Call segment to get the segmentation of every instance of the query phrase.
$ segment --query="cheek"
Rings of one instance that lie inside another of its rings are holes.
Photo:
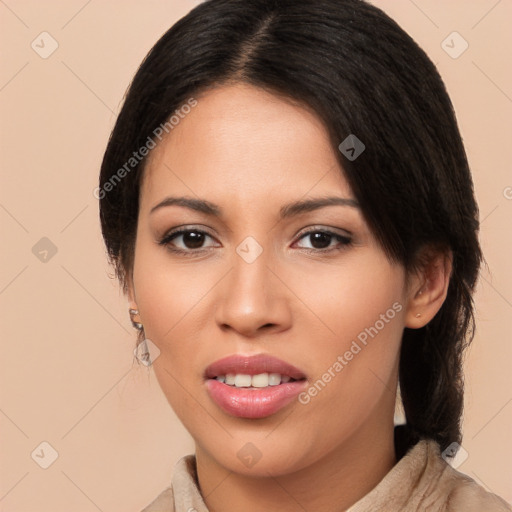
[[[159,347],[160,354],[153,364],[155,375],[170,405],[189,431],[194,431],[194,416],[198,409],[196,401],[193,397],[202,383],[202,377],[197,364],[198,349],[194,341],[200,329],[196,318],[201,317],[204,306],[203,300],[215,282],[214,276],[209,273],[190,272],[185,266],[170,265],[169,260],[164,251],[141,244],[136,251],[133,277],[137,304],[144,325],[145,335]]]
[[[150,331],[145,333],[149,336],[151,332],[156,339],[172,339],[176,332],[186,324],[187,315],[194,314],[197,307],[214,282],[216,276],[207,271],[198,272],[194,270],[194,265],[185,260],[181,263],[164,247],[158,245],[152,238],[148,229],[142,229],[138,231],[135,252],[133,278],[137,305],[144,323],[148,325]]]
[[[294,291],[307,308],[303,308],[306,313],[310,326],[316,325],[324,332],[317,337],[327,347],[342,353],[350,347],[351,342],[359,337],[364,342],[365,338],[370,336],[368,329],[374,334],[376,322],[379,337],[400,338],[402,321],[400,313],[403,309],[404,291],[404,272],[401,267],[392,265],[380,251],[365,250],[358,253],[354,252],[338,263],[330,265],[317,265],[315,271],[303,269],[294,270],[295,276],[289,275],[288,280],[294,283]]]
[[[169,258],[164,249],[154,246],[154,242],[148,239],[147,235],[141,234],[136,247],[133,276],[136,300],[140,315],[145,327],[145,335],[157,344],[161,352],[162,360],[179,357],[185,358],[188,345],[186,337],[192,334],[186,331],[194,326],[186,320],[196,313],[195,308],[199,307],[202,298],[211,286],[205,276],[192,273],[188,271],[183,267],[169,265]],[[172,354],[173,347],[180,350],[174,350]]]
[[[404,298],[403,293],[404,273],[401,267],[391,265],[381,253],[369,251],[357,258],[347,258],[342,264],[329,266],[324,272],[318,272],[297,282],[301,283],[296,295],[304,298],[309,310],[315,312],[314,322],[307,326],[313,317],[309,316],[302,327],[306,332],[314,324],[319,325],[313,352],[311,344],[303,348],[311,354],[310,368],[313,378],[306,394],[302,396],[302,403],[311,411],[316,410],[318,414],[312,414],[320,423],[324,432],[332,428],[334,433],[343,425],[348,429],[354,428],[383,400],[388,404],[394,400],[396,374],[403,324]]]

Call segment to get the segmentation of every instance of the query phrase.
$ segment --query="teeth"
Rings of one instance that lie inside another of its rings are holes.
[[[269,375],[266,373],[256,375],[252,376],[252,386],[255,387],[259,388],[266,387],[269,385]]]
[[[230,386],[241,387],[247,387],[262,388],[270,386],[274,386],[292,381],[290,376],[275,373],[262,373],[257,375],[237,374],[218,375],[215,379]]]
[[[251,385],[252,378],[250,375],[238,374],[237,374],[235,378],[235,382],[234,383],[236,387],[250,387]]]
[[[268,381],[270,386],[279,385],[281,381],[281,374],[271,373],[268,376]]]

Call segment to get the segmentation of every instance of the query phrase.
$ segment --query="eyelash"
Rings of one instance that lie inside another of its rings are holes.
[[[187,256],[193,256],[208,250],[211,248],[204,248],[185,250],[174,247],[171,245],[171,241],[180,236],[191,232],[209,236],[210,238],[214,238],[210,234],[200,229],[188,228],[181,228],[168,233],[157,243],[160,245],[165,247],[170,251],[177,254]],[[312,229],[301,234],[297,240],[301,240],[309,235],[320,233],[333,237],[338,240],[340,246],[323,249],[305,248],[301,249],[309,253],[330,253],[334,251],[341,251],[352,245],[352,240],[349,236],[345,236],[325,229],[317,229]]]

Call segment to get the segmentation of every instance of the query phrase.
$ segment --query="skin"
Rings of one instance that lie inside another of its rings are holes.
[[[142,185],[134,263],[128,293],[131,307],[139,310],[146,335],[161,351],[152,367],[170,404],[195,441],[199,486],[210,512],[278,510],[284,512],[302,510],[329,511],[346,509],[370,491],[396,463],[393,441],[393,424],[400,343],[403,327],[421,328],[436,314],[445,299],[451,268],[450,257],[433,253],[429,263],[407,278],[403,266],[389,262],[357,207],[333,205],[280,220],[279,209],[288,202],[324,196],[354,198],[321,121],[313,113],[285,99],[245,84],[219,86],[197,97],[198,104],[150,154]],[[348,350],[358,334],[374,324],[396,302],[403,307],[323,389],[305,405],[296,401],[270,417],[255,420],[236,418],[225,413],[209,398],[203,376],[204,369],[214,361],[232,354],[271,354],[292,364],[307,374],[307,387],[316,381]],[[150,210],[170,195],[206,199],[224,210],[219,218],[176,205]],[[171,229],[180,226],[207,232],[202,245],[180,236],[168,244],[189,252],[190,256],[177,254],[158,243]],[[253,237],[264,250],[254,262],[248,264],[235,250],[247,236]],[[352,238],[350,245],[341,245],[334,236],[317,245],[303,232],[327,230]],[[262,457],[251,467],[246,467],[236,453],[251,442]]]

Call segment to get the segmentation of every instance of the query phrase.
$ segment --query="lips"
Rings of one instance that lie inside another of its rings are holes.
[[[259,375],[265,373],[274,373],[284,375],[296,380],[300,380],[305,378],[305,374],[292,365],[272,356],[262,354],[252,356],[233,355],[217,361],[207,367],[205,371],[205,377],[209,379],[224,375],[231,374]]]
[[[224,412],[237,417],[254,419],[267,417],[279,411],[291,403],[306,386],[306,377],[304,373],[292,365],[270,355],[261,354],[254,356],[233,355],[217,361],[207,367],[204,374],[208,393],[212,399]]]

